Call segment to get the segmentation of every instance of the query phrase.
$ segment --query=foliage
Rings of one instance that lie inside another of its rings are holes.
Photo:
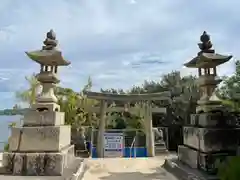
[[[156,93],[166,91],[170,91],[173,97],[172,103],[168,105],[170,113],[171,111],[172,119],[179,119],[181,120],[186,119],[186,120],[190,118],[190,114],[195,112],[197,101],[200,97],[200,93],[198,88],[195,82],[197,77],[193,76],[189,76],[181,77],[179,71],[173,71],[173,72],[163,75],[160,81],[144,81],[143,86],[134,86],[129,90],[124,92],[121,88],[117,90],[112,88],[104,90],[102,88],[100,92],[106,92],[116,94],[133,94]],[[135,117],[136,121],[135,126],[131,125],[131,127],[137,127],[139,126],[144,127],[139,117],[137,118]],[[152,102],[158,106],[163,103],[156,101]],[[123,106],[123,102],[114,102],[119,106]],[[130,123],[130,120],[126,121]]]
[[[115,121],[116,121],[116,125],[111,128],[115,129],[124,129],[128,126],[127,125],[123,118],[119,117],[117,117]]]
[[[77,106],[77,102],[78,98],[76,93],[74,91],[67,88],[61,88],[61,92],[59,89],[59,91],[61,95],[58,96],[59,102],[58,102],[61,108],[61,111],[65,112],[65,123],[71,125],[74,123],[75,119],[76,116],[78,111]]]
[[[117,90],[113,88],[104,90],[104,89],[101,88],[100,90],[102,93],[106,93],[117,94],[125,94],[124,90],[122,89],[117,89]]]
[[[17,125],[16,122],[13,122],[9,124],[8,127],[9,128],[17,127],[15,126]]]
[[[41,86],[34,73],[32,76],[26,77],[24,78],[27,80],[29,87],[26,91],[21,91],[16,92],[16,96],[18,100],[19,99],[23,102],[25,102],[29,104],[30,106],[35,103],[36,96],[37,96]]]
[[[79,93],[76,92],[69,88],[64,88],[59,86],[54,89],[55,91],[55,95],[57,96],[61,109],[61,111],[65,112],[65,123],[73,126],[74,127],[79,127],[84,124],[90,124],[90,116],[80,107],[87,106],[85,107],[90,106],[89,107],[95,104],[97,102],[86,98],[83,94],[83,92],[91,89],[92,83],[90,76],[87,83],[84,87],[83,90]],[[30,106],[35,103],[35,99],[38,94],[39,90],[40,84],[37,80],[34,74],[33,75],[29,77],[25,77],[29,85],[28,89],[21,92],[16,92],[16,97],[22,101],[23,102],[27,102]],[[12,113],[17,110],[18,106],[15,106],[11,112]]]
[[[9,143],[5,143],[4,147],[4,151],[8,151],[9,149]]]
[[[62,88],[60,87],[56,88],[56,94],[59,100],[60,108],[61,106],[61,111],[65,112],[65,123],[68,124],[77,129],[83,125],[87,125],[91,126],[93,122],[91,121],[95,118],[92,118],[92,114],[88,113],[83,107],[87,109],[97,104],[98,102],[94,100],[88,99],[84,94],[85,91],[89,91],[91,89],[92,85],[92,81],[90,77],[89,78],[87,83],[84,87],[80,93],[75,93],[72,89],[66,88]]]
[[[195,112],[196,103],[199,98],[199,92],[195,82],[196,77],[191,76],[181,77],[179,71],[173,71],[173,72],[163,75],[161,81],[145,81],[142,86],[135,86],[128,91],[124,91],[121,89],[115,89],[111,88],[105,90],[101,89],[101,92],[105,92],[117,94],[124,94],[149,93],[153,93],[167,91],[171,91],[173,96],[173,101],[169,106],[172,113],[173,118],[184,119],[189,118],[190,113]],[[55,93],[59,101],[61,111],[65,112],[65,120],[66,124],[72,125],[74,127],[79,127],[83,125],[88,126],[97,126],[98,119],[97,115],[90,112],[89,109],[93,106],[98,106],[99,102],[88,98],[84,94],[83,92],[91,90],[92,85],[92,81],[89,76],[88,82],[80,92],[76,92],[69,88],[64,88],[59,86],[55,88]],[[30,105],[35,103],[35,97],[37,96],[40,84],[35,77],[35,74],[30,77],[25,77],[30,87],[25,91],[20,92],[16,93],[17,97],[24,102],[28,102]],[[139,128],[144,126],[143,120],[139,117],[131,114],[128,118],[122,114],[118,118],[117,124],[124,121],[126,127],[133,128]],[[124,106],[123,102],[113,102],[118,106]],[[158,105],[157,100],[154,104]]]
[[[240,93],[240,61],[236,61],[235,66],[235,72],[232,76],[228,77],[224,77],[223,80],[222,84],[218,89],[218,95],[223,99],[239,99],[240,97],[237,97],[237,93]]]
[[[219,168],[218,173],[220,180],[239,180],[240,178],[240,157],[239,156],[228,158],[226,162],[221,164]]]
[[[127,128],[132,129],[141,129],[145,130],[144,122],[142,118],[136,115],[131,115],[131,116],[126,118],[126,124]]]
[[[132,92],[136,92],[136,90],[140,92],[154,93],[158,92],[169,91],[171,92],[173,97],[172,102],[169,107],[175,117],[180,117],[181,119],[185,119],[189,118],[189,115],[194,112],[196,108],[197,100],[199,99],[200,95],[198,88],[195,82],[196,78],[197,77],[191,76],[189,76],[181,77],[179,71],[173,71],[173,72],[163,75],[161,81],[157,82],[151,81],[149,82],[145,81],[142,87],[135,87],[130,91]],[[158,104],[157,102],[154,103]]]
[[[228,77],[224,77],[223,80],[222,85],[218,87],[216,93],[219,98],[223,100],[223,104],[224,103],[230,106],[233,110],[238,111],[239,111],[240,103],[240,82],[240,61],[236,61],[235,66],[235,72],[232,76]]]

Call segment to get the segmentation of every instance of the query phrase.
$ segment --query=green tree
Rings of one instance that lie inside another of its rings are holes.
[[[92,85],[92,81],[91,77],[89,77],[87,82],[83,89],[80,92],[78,96],[77,106],[80,111],[82,112],[79,117],[80,118],[84,118],[84,120],[82,124],[86,126],[92,126],[96,127],[98,124],[98,118],[95,114],[91,112],[91,108],[99,105],[99,101],[92,99],[87,98],[87,97],[84,93],[84,92],[89,91],[91,91]]]
[[[41,86],[39,81],[37,79],[35,75],[35,74],[32,75],[28,77],[25,77],[26,81],[27,80],[29,88],[27,90],[21,91],[16,92],[16,95],[17,99],[21,100],[21,101],[29,104],[30,106],[35,103],[35,100],[40,87]]]
[[[171,91],[173,96],[173,100],[170,105],[172,113],[177,117],[184,119],[188,118],[191,112],[195,111],[196,103],[199,98],[199,92],[197,87],[195,83],[196,78],[192,76],[181,77],[179,71],[175,71],[162,76],[164,77],[159,81],[145,81],[142,86],[135,86],[128,91],[124,91],[121,89],[116,90],[112,88],[105,90],[101,89],[102,92],[105,92],[119,94],[124,94],[128,93],[132,94],[141,93],[153,93],[167,91]],[[82,125],[93,126],[97,126],[98,122],[98,118],[96,114],[91,113],[90,109],[94,106],[98,106],[100,102],[87,98],[83,93],[91,90],[92,85],[92,81],[89,76],[87,83],[80,92],[76,92],[69,88],[63,88],[59,86],[55,88],[55,93],[59,101],[61,107],[61,111],[65,112],[65,122],[73,126],[78,127]],[[24,91],[16,93],[17,97],[24,102],[28,102],[30,105],[34,103],[40,84],[35,77],[35,74],[30,77],[25,77],[29,85],[28,89]],[[131,121],[129,120],[128,126],[135,126],[137,127],[142,126],[142,119],[138,117],[129,117],[136,120]],[[111,102],[118,106],[124,106],[123,102]],[[159,102],[155,101],[154,104],[159,105]]]
[[[86,97],[84,94],[85,91],[90,91],[92,86],[92,81],[90,77],[89,76],[87,83],[79,93],[73,91],[72,89],[68,88],[57,87],[56,90],[56,96],[58,97],[59,103],[61,107],[61,111],[65,112],[65,123],[71,125],[75,128],[78,128],[83,125],[88,125],[90,126],[94,124],[95,126],[96,122],[92,124],[91,120],[95,120],[97,118],[92,118],[92,114],[88,112],[91,107],[99,103],[98,102],[98,101],[93,100]]]
[[[171,111],[173,116],[178,117],[181,119],[185,119],[186,121],[189,117],[190,119],[190,114],[195,112],[197,101],[200,97],[200,93],[198,88],[195,82],[197,77],[193,76],[189,76],[181,77],[180,72],[178,71],[173,71],[162,76],[161,80],[156,82],[152,81],[145,81],[142,87],[134,87],[129,91],[132,93],[137,93],[135,92],[144,93],[154,93],[166,91],[170,91],[172,95],[172,101],[170,105],[169,106],[170,111]],[[152,102],[158,106],[162,103],[157,101]]]
[[[122,93],[137,94],[152,93],[156,93],[166,91],[170,91],[172,95],[172,100],[171,104],[168,105],[169,109],[172,114],[173,117],[171,119],[177,118],[187,120],[190,118],[190,114],[195,112],[197,103],[197,101],[200,97],[200,93],[198,88],[195,82],[197,77],[193,76],[189,76],[181,77],[181,76],[179,71],[173,71],[162,76],[161,80],[157,81],[144,81],[143,85],[141,86],[134,86],[129,90]],[[118,90],[112,89],[108,89],[106,90],[102,90],[102,92],[107,92],[111,93],[120,94]],[[143,123],[141,123],[141,118],[135,118],[138,122],[135,123],[136,126],[140,126],[138,125]],[[156,101],[152,102],[157,106],[162,106],[162,102]],[[119,106],[123,106],[123,102],[114,102]]]
[[[218,175],[220,179],[221,180],[239,180],[240,178],[240,157],[238,156],[234,157],[231,157],[227,158],[227,160],[223,162],[219,165],[218,171]]]
[[[58,98],[58,102],[61,108],[61,111],[65,112],[65,123],[71,125],[75,127],[79,127],[85,123],[90,125],[89,120],[91,119],[87,112],[84,111],[84,107],[90,107],[97,103],[96,101],[89,99],[85,96],[83,92],[86,91],[90,90],[92,86],[92,81],[90,77],[89,76],[87,84],[84,87],[80,93],[76,92],[69,88],[64,88],[59,86],[54,89],[55,90],[55,94]],[[35,103],[35,100],[40,87],[40,83],[37,80],[34,74],[32,76],[26,77],[29,87],[27,90],[25,90],[16,93],[16,97],[23,102],[28,103],[30,106]],[[19,107],[15,106],[14,110]]]
[[[64,95],[57,96],[58,98],[58,102],[61,108],[61,111],[65,112],[65,123],[71,125],[74,123],[76,115],[77,115],[77,103],[78,99],[77,94],[73,91],[71,90],[70,92],[68,88],[66,89],[62,88],[61,91]]]
[[[236,61],[235,66],[235,71],[233,75],[229,77],[224,77],[222,83],[217,89],[216,93],[219,98],[222,99],[224,104],[228,105],[234,109],[235,110],[239,110],[240,105],[239,101],[240,103],[240,61]]]
[[[114,125],[113,128],[115,129],[126,129],[127,127],[126,123],[124,119],[120,117],[117,117],[115,121],[116,121],[115,127]]]

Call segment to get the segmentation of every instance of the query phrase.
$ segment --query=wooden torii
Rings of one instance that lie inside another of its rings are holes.
[[[97,154],[99,158],[103,157],[104,155],[103,146],[104,148],[104,135],[106,123],[105,118],[106,112],[119,111],[124,111],[127,107],[129,112],[138,113],[139,109],[139,107],[130,107],[129,104],[131,102],[137,102],[140,106],[141,115],[144,119],[146,138],[147,154],[150,158],[151,157],[155,156],[154,141],[152,122],[152,113],[155,112],[161,112],[165,111],[165,108],[160,108],[152,107],[152,103],[150,102],[158,100],[171,102],[171,93],[168,91],[158,93],[142,94],[118,94],[104,93],[87,91],[84,94],[87,98],[92,99],[99,100],[100,102],[100,107],[91,107],[88,111],[95,112],[99,112],[100,114],[99,129],[98,133],[97,150]],[[113,107],[107,108],[107,102],[109,101],[120,101],[125,102],[126,106],[124,107]]]

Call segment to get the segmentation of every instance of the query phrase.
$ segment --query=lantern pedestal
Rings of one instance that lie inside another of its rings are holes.
[[[73,179],[80,175],[78,172],[84,161],[80,158],[76,158],[74,154],[74,147],[71,143],[71,127],[65,124],[65,113],[60,111],[60,106],[57,104],[58,100],[54,93],[54,88],[60,80],[57,77],[57,72],[58,66],[66,66],[71,63],[62,58],[60,51],[56,50],[57,41],[54,32],[49,31],[42,50],[25,53],[33,60],[41,65],[40,73],[36,77],[42,86],[42,93],[36,98],[36,102],[31,107],[29,111],[24,114],[23,127],[13,127],[11,130],[11,136],[9,139],[9,151],[3,153],[3,167],[0,171],[4,174],[22,176],[60,176],[65,179],[69,178]]]

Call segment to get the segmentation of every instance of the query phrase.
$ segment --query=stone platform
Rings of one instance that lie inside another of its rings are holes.
[[[19,152],[4,152],[3,155],[3,163],[2,161],[3,168],[3,172],[1,173],[8,174],[18,175],[33,176],[59,176],[63,175],[64,169],[70,167],[73,162],[75,158],[74,151],[74,145],[73,147],[72,145],[65,148],[59,152],[50,152],[35,153],[25,152],[27,153]]]
[[[64,112],[48,111],[44,111],[40,112],[35,110],[28,110],[24,115],[24,119],[23,126],[57,126],[64,125],[64,120],[65,116]],[[59,105],[55,104],[52,104],[51,108],[49,103],[48,105],[43,106],[54,109],[52,108],[58,108],[60,109]],[[38,103],[38,106],[35,108],[40,107],[41,107]]]
[[[178,160],[177,156],[175,157],[174,157],[166,159],[163,165],[163,168],[176,177],[180,180],[219,180],[219,178],[217,176],[213,175],[209,175],[197,169],[192,168],[186,165]]]
[[[236,156],[237,152],[236,152],[238,145],[238,140],[240,129],[232,126],[220,127],[211,127],[210,125],[211,123],[215,124],[214,120],[215,116],[211,115],[207,116],[203,114],[196,116],[192,116],[192,120],[196,120],[196,117],[198,117],[198,123],[204,124],[203,120],[211,117],[213,119],[209,119],[204,123],[209,127],[201,127],[187,126],[183,127],[183,145],[178,146],[178,159],[185,164],[192,168],[202,170],[209,174],[217,174],[217,168],[221,162],[225,160],[228,157],[232,156]]]
[[[48,126],[26,127],[13,127],[12,129],[11,136],[9,139],[9,151],[13,152],[17,151],[18,152],[58,152],[63,148],[69,145],[71,140],[70,136],[71,134],[71,127],[67,125],[61,125],[59,126]]]
[[[86,169],[85,162],[84,164],[84,159],[75,157],[71,165],[63,170],[63,174],[60,176],[15,176],[6,174],[2,174],[2,172],[3,168],[0,168],[0,180],[81,180],[83,176]]]
[[[215,152],[227,150],[228,151],[235,150],[237,149],[238,139],[235,137],[238,137],[240,130],[240,129],[236,128],[201,128],[197,127],[185,126],[183,129],[183,135],[184,145],[194,148],[206,153],[211,152]]]
[[[181,146],[178,146],[178,160],[186,164],[192,168],[197,169],[197,168],[204,171],[209,174],[216,174],[218,165],[228,157],[237,155],[236,154],[236,151],[226,151],[211,153],[200,152],[200,151],[193,149],[183,145],[179,145]]]

